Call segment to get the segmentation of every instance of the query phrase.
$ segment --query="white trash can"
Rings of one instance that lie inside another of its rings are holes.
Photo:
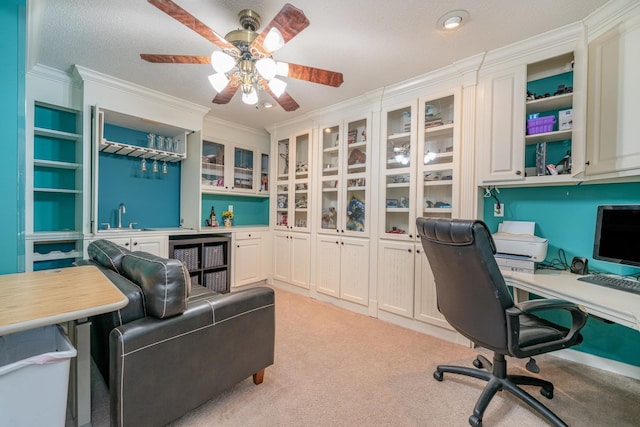
[[[0,337],[0,425],[17,427],[46,426],[65,426],[70,359],[76,356],[77,352],[59,325],[52,325],[7,335]]]

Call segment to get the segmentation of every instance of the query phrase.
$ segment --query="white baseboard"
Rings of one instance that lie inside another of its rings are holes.
[[[553,356],[585,365],[617,374],[636,379],[640,379],[640,367],[635,366],[609,359],[571,349],[566,349],[550,353]]]

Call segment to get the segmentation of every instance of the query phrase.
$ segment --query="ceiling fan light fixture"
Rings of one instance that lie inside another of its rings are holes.
[[[276,61],[276,74],[282,76],[287,77],[289,74],[289,64],[285,62],[280,61]]]
[[[277,65],[275,61],[271,58],[262,58],[257,61],[255,65],[256,68],[262,77],[268,81],[274,78],[277,72]]]
[[[253,87],[252,90],[248,92],[243,92],[242,97],[243,102],[250,105],[254,105],[257,104],[258,100],[258,96],[256,91]]]
[[[263,45],[264,49],[269,52],[273,52],[278,50],[283,47],[285,43],[284,38],[282,34],[276,27],[272,27],[270,31],[267,34],[264,40]]]
[[[268,85],[270,90],[272,91],[275,96],[279,98],[284,92],[286,88],[286,83],[283,81],[276,78],[274,78],[269,81]]]
[[[223,91],[226,87],[229,82],[229,80],[225,74],[221,72],[208,76],[209,81],[213,88],[219,93]]]
[[[215,71],[219,73],[225,73],[229,71],[234,67],[236,62],[234,58],[227,54],[221,51],[214,51],[211,56],[211,64]]]

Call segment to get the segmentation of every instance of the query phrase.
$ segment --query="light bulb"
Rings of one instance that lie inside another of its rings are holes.
[[[219,73],[225,73],[231,70],[235,65],[235,59],[229,55],[221,51],[214,51],[211,56],[211,64],[215,71]]]
[[[268,85],[270,90],[273,92],[276,97],[280,97],[284,92],[286,88],[286,83],[283,81],[276,78],[274,78],[269,81]]]
[[[262,58],[257,61],[255,65],[258,71],[262,77],[268,81],[275,77],[277,69],[276,63],[273,59],[269,58]]]
[[[243,93],[242,98],[243,102],[247,104],[252,105],[256,104],[258,101],[258,97],[255,88],[252,88],[250,92],[246,93]]]
[[[225,74],[223,73],[218,73],[211,75],[208,77],[211,85],[218,93],[223,91],[229,82],[229,80]]]
[[[263,44],[264,49],[269,52],[273,52],[281,48],[285,43],[284,39],[280,31],[276,27],[272,27],[265,38]]]

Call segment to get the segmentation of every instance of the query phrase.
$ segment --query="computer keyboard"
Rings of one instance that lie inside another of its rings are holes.
[[[578,278],[578,280],[584,281],[590,283],[608,287],[624,291],[640,294],[640,281],[632,278],[627,278],[615,275],[601,274],[592,274]]]

